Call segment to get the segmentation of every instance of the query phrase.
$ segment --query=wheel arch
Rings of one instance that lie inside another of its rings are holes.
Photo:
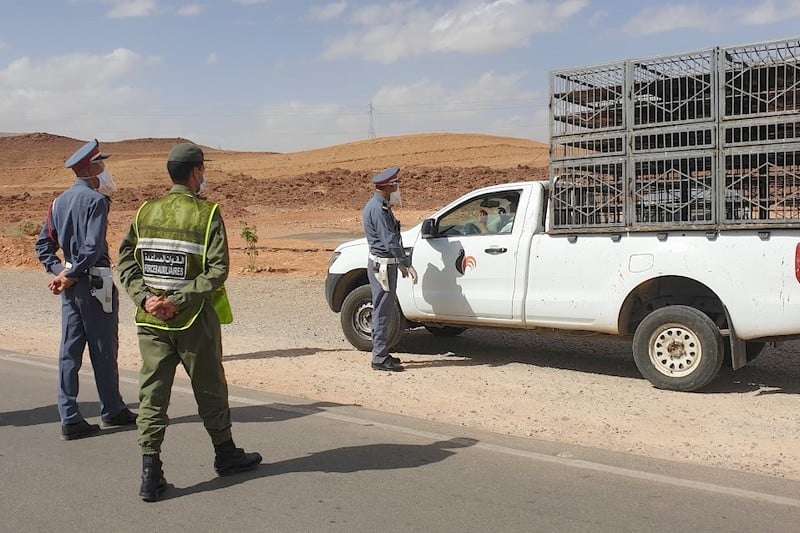
[[[632,335],[643,319],[653,310],[670,305],[682,305],[692,307],[706,314],[721,329],[727,328],[728,322],[728,316],[724,305],[720,297],[706,285],[694,279],[682,276],[673,275],[654,278],[641,283],[629,293],[622,304],[618,318],[618,326],[620,334],[627,335]]]
[[[331,307],[334,312],[340,312],[344,301],[348,294],[360,286],[369,284],[366,268],[352,270],[341,277],[338,282],[333,291],[331,301]]]

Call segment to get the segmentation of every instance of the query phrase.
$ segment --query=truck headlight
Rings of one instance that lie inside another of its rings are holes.
[[[341,254],[341,252],[334,252],[331,257],[329,265],[329,269]]]

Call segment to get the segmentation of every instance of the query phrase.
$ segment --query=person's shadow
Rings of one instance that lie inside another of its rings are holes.
[[[345,404],[326,402],[315,402],[301,405],[283,404],[276,403],[230,407],[231,421],[237,423],[247,423],[280,422],[324,412],[326,408],[347,406]],[[186,423],[202,423],[202,419],[196,414],[191,414],[170,418],[170,425]]]
[[[421,275],[420,294],[424,302],[430,306],[430,312],[434,315],[445,315],[470,316],[474,314],[467,298],[457,280],[457,274],[454,268],[440,268],[428,262]],[[443,265],[451,265],[464,259],[459,254],[463,255],[463,248],[458,241],[453,241],[449,246],[435,241],[430,245],[441,254]]]
[[[46,406],[40,406],[22,410],[6,412],[0,412],[0,427],[8,426],[23,427],[55,423],[61,424],[57,405],[51,404]],[[100,406],[99,402],[93,401],[88,402],[80,402],[81,413],[88,418],[96,417],[100,415]],[[101,432],[94,436],[98,437],[109,434],[136,430],[136,424],[131,424],[124,426],[109,427],[101,426]],[[128,404],[128,407],[136,409],[136,404]]]
[[[7,426],[11,426],[22,427],[53,423],[60,423],[60,419],[57,406],[54,404],[42,406],[22,410],[6,412],[0,412],[0,427]],[[84,412],[99,412],[100,407],[98,402],[81,402],[81,410]]]
[[[305,472],[350,473],[369,470],[385,470],[411,468],[417,468],[442,461],[455,454],[452,450],[476,445],[477,440],[466,438],[454,438],[446,441],[440,441],[425,445],[379,444],[345,447],[317,452],[304,456],[268,464],[262,464],[255,470],[232,476],[218,477],[187,487],[175,487],[169,483],[168,490],[162,499],[171,499],[197,493],[220,489],[263,477]]]

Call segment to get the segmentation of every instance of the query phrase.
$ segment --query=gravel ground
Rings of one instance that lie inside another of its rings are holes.
[[[800,340],[769,346],[753,364],[735,373],[727,370],[702,393],[682,393],[657,390],[640,377],[632,359],[629,341],[603,336],[579,337],[520,331],[470,330],[455,339],[439,339],[422,330],[407,332],[396,354],[408,364],[406,373],[396,374],[371,371],[368,354],[352,350],[340,331],[338,317],[328,309],[324,299],[323,278],[232,277],[227,285],[237,320],[223,328],[226,370],[230,384],[336,404],[350,404],[497,432],[634,453],[641,455],[800,480]],[[50,276],[41,272],[0,269],[0,280],[5,288],[5,307],[0,317],[1,348],[56,358],[60,326],[60,302],[45,288]],[[120,332],[120,366],[131,370],[138,368],[138,354],[130,300],[123,293]]]

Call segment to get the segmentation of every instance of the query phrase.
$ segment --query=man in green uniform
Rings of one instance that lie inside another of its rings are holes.
[[[136,305],[136,322],[141,356],[138,431],[143,458],[142,483],[139,496],[146,501],[156,501],[166,488],[160,457],[161,447],[169,421],[167,412],[177,364],[182,364],[190,377],[200,416],[215,448],[214,469],[220,476],[256,468],[263,458],[257,453],[247,453],[236,447],[232,439],[227,384],[222,363],[221,322],[229,323],[232,317],[224,287],[229,271],[229,257],[226,233],[218,205],[201,198],[205,189],[204,156],[202,149],[193,143],[180,143],[169,152],[167,167],[173,186],[168,195],[142,204],[120,248],[119,263],[120,281]]]

